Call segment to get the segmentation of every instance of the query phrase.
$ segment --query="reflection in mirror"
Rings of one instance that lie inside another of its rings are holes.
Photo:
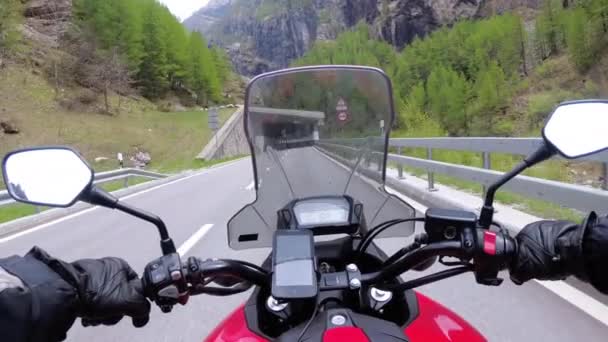
[[[74,152],[68,149],[55,148],[48,149],[26,150],[9,155],[5,160],[3,168],[6,185],[11,196],[16,200],[21,202],[48,206],[63,207],[71,205],[81,193],[93,180],[93,172],[85,162]]]
[[[584,101],[576,102],[564,103],[557,108],[548,121],[543,132],[544,138],[564,156],[568,158],[576,158],[595,153],[608,148],[608,134],[605,133],[608,126],[608,102],[596,101]]]

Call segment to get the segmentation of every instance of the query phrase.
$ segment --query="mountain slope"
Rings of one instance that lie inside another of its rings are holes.
[[[399,48],[403,47],[416,37],[422,36],[443,25],[452,23],[458,20],[477,16],[482,8],[484,0],[233,0],[213,0],[205,7],[183,22],[192,31],[200,31],[213,43],[226,47],[237,71],[244,75],[253,75],[288,66],[291,61],[303,55],[318,40],[333,40],[340,33],[363,21],[372,27],[376,36]]]

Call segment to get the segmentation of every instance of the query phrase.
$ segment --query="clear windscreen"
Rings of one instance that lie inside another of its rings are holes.
[[[390,84],[385,75],[377,69],[349,67],[319,67],[283,71],[256,78],[249,86],[244,118],[253,158],[256,177],[257,198],[255,202],[245,207],[231,219],[228,225],[230,247],[237,249],[271,246],[273,234],[277,224],[277,212],[293,200],[321,196],[334,196],[349,195],[356,201],[362,203],[367,224],[362,230],[369,229],[387,220],[413,217],[415,212],[409,205],[390,195],[384,190],[385,159],[389,128],[393,120],[393,110]],[[404,223],[388,230],[380,236],[402,236],[411,234],[415,228],[412,223]]]

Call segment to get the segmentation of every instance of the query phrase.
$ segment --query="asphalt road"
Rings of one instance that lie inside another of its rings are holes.
[[[472,275],[464,275],[423,287],[420,291],[434,298],[462,316],[478,329],[491,341],[604,341],[608,340],[608,328],[536,283],[532,283],[519,287],[507,281],[500,287],[492,288],[476,285]],[[165,220],[178,247],[203,228],[207,233],[189,249],[187,254],[202,257],[237,258],[260,263],[268,253],[268,249],[237,251],[231,251],[226,242],[226,221],[242,206],[256,198],[250,186],[252,181],[250,160],[241,160],[231,164],[206,171],[186,179],[128,197],[127,202],[158,214]],[[58,257],[68,260],[91,257],[118,256],[125,258],[136,270],[141,271],[147,262],[159,255],[158,236],[154,227],[124,214],[102,208],[98,208],[11,240],[0,240],[1,255],[23,254],[33,245],[39,245]],[[245,299],[246,294],[230,297],[204,297],[192,298],[186,307],[177,307],[171,314],[163,314],[155,308],[149,325],[142,329],[133,329],[128,321],[114,327],[82,328],[76,324],[69,334],[68,341],[201,341],[225,316]],[[380,245],[390,253],[407,243],[403,238],[381,240]]]

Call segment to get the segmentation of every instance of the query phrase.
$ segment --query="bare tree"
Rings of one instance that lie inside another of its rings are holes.
[[[114,91],[120,95],[126,93],[130,89],[131,81],[131,75],[125,62],[123,62],[123,58],[118,52],[118,48],[114,48],[109,51],[96,53],[96,63],[88,66],[89,71],[86,76],[88,81],[92,86],[102,91],[104,96],[105,112],[109,114],[111,111],[109,100],[109,95],[110,91]]]
[[[63,49],[68,53],[64,59],[60,73],[70,76],[75,83],[85,87],[94,89],[103,93],[104,97],[104,110],[106,114],[110,114],[112,110],[109,99],[111,91],[116,92],[119,96],[119,103],[116,110],[120,112],[120,96],[128,95],[131,92],[132,76],[123,56],[119,52],[118,48],[113,48],[109,50],[100,50],[97,45],[94,36],[85,32],[80,32],[74,35],[75,39],[66,39]]]

